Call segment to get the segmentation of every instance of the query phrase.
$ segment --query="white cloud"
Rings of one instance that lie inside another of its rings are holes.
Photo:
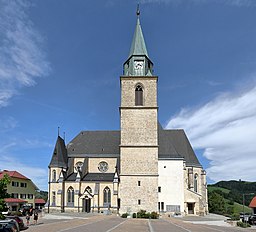
[[[35,185],[40,189],[45,190],[47,190],[47,186],[48,178],[47,179],[48,174],[47,169],[43,169],[38,167],[27,165],[23,163],[19,160],[10,156],[0,156],[0,169],[5,170],[13,171],[14,170],[19,172],[27,177],[32,180]]]
[[[31,86],[35,84],[35,79],[48,74],[50,69],[49,63],[46,60],[43,50],[43,39],[40,34],[35,28],[32,22],[26,13],[31,6],[28,1],[19,0],[0,0],[0,74],[0,107],[8,106],[9,100],[18,92],[16,91],[25,86]]]
[[[211,180],[217,181],[221,180],[238,179],[242,179],[251,181],[255,181],[256,146],[255,140],[256,136],[256,86],[241,93],[227,93],[219,96],[201,107],[188,109],[182,109],[179,114],[171,118],[166,127],[169,128],[184,128],[195,149],[204,149],[204,156],[210,160],[210,166],[207,170],[208,176]]]

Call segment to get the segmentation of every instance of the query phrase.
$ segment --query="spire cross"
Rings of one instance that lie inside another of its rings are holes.
[[[136,14],[139,19],[140,12],[139,5],[138,3],[137,8]]]

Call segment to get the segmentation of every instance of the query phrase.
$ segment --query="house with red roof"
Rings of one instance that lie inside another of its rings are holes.
[[[256,214],[256,195],[251,201],[249,207],[252,208],[253,212],[253,214]]]
[[[0,171],[0,179],[1,179],[7,174],[10,178],[11,182],[7,187],[7,192],[10,196],[10,198],[6,198],[5,201],[11,212],[12,211],[16,211],[24,205],[28,205],[32,207],[35,207],[35,195],[37,190],[38,190],[37,186],[33,183],[31,179],[28,178],[20,173],[16,171],[2,170],[4,171]]]

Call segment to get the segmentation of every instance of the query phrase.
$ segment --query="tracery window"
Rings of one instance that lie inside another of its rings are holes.
[[[110,207],[111,201],[111,189],[110,191],[109,187],[105,187],[103,191],[104,199],[104,205],[108,204]]]
[[[142,106],[143,104],[143,89],[141,85],[137,85],[135,89],[135,105],[138,106]]]
[[[69,187],[67,191],[67,201],[68,205],[70,202],[71,204],[74,203],[74,191],[73,187]]]

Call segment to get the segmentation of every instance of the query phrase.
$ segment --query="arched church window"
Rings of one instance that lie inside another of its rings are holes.
[[[55,168],[52,172],[52,181],[56,181],[56,171]]]
[[[194,191],[197,192],[198,192],[198,176],[196,173],[194,176]]]
[[[104,205],[106,205],[110,206],[111,204],[111,189],[110,191],[109,187],[105,187],[103,191],[104,199]]]
[[[137,85],[135,89],[135,105],[138,106],[142,106],[143,104],[143,89],[141,85]]]
[[[69,187],[67,191],[67,203],[69,204],[72,203],[70,204],[74,203],[74,191],[73,187]]]
[[[88,185],[85,189],[84,193],[87,193],[92,194],[92,190]]]

